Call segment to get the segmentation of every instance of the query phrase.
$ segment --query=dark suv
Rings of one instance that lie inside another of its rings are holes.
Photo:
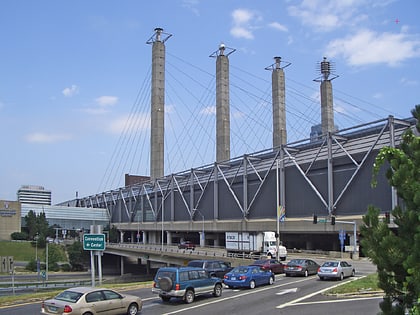
[[[193,260],[188,263],[189,268],[190,267],[196,267],[204,269],[210,274],[223,279],[223,278],[225,274],[233,269],[230,264],[231,263],[218,260]]]
[[[210,293],[217,297],[221,296],[222,292],[222,281],[220,278],[214,277],[202,268],[186,267],[163,267],[158,270],[155,276],[153,285],[152,292],[158,294],[163,301],[168,301],[173,297],[181,298],[187,303],[192,303],[197,295]]]

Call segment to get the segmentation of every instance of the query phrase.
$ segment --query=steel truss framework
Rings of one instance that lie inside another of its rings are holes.
[[[385,119],[327,134],[312,143],[307,139],[281,147],[246,155],[220,163],[216,163],[187,171],[169,175],[151,182],[124,187],[64,203],[89,207],[107,208],[112,223],[135,223],[182,222],[207,220],[218,222],[225,220],[275,219],[278,206],[283,206],[286,210],[286,220],[295,217],[306,217],[316,213],[327,216],[336,215],[363,215],[369,203],[378,203],[385,212],[397,204],[396,192],[387,184],[385,176],[378,178],[378,190],[371,189],[370,185],[372,164],[378,150],[385,146],[398,146],[404,131],[414,125],[414,120],[398,120],[391,116]]]

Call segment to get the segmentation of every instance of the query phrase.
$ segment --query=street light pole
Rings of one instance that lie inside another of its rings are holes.
[[[279,234],[280,227],[279,226],[279,219],[280,221],[279,212],[280,212],[279,209],[279,161],[280,160],[276,159],[276,259],[279,260],[279,249],[280,245]]]

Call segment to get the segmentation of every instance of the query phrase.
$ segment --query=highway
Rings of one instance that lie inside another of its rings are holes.
[[[356,314],[375,314],[379,312],[380,296],[370,295],[351,297],[324,296],[323,292],[339,284],[359,278],[375,271],[375,266],[366,261],[358,261],[354,262],[356,269],[356,277],[347,279],[342,282],[336,281],[321,281],[315,276],[305,277],[287,277],[277,274],[275,284],[258,287],[254,290],[246,289],[231,289],[225,288],[221,297],[216,298],[211,295],[197,297],[193,303],[188,305],[179,299],[173,299],[167,303],[163,303],[160,298],[152,293],[149,287],[126,291],[129,294],[139,295],[144,300],[144,306],[141,314],[197,314],[198,312],[202,315],[219,313],[226,314],[261,314],[270,313],[291,315],[296,314]],[[39,314],[40,308],[40,302],[10,307],[0,308],[0,314],[24,315],[29,314]]]

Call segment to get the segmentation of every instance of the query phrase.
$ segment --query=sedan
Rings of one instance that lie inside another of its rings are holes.
[[[288,276],[299,275],[307,277],[308,275],[317,274],[318,268],[320,267],[319,264],[314,261],[310,259],[291,259],[284,268],[285,275]]]
[[[257,260],[252,263],[251,265],[254,266],[259,266],[263,269],[270,270],[274,273],[276,274],[283,273],[284,271],[284,264],[275,259],[260,259],[262,260]]]
[[[331,278],[343,280],[346,277],[354,276],[355,275],[355,271],[354,267],[353,267],[345,261],[327,261],[319,267],[318,271],[318,275],[321,281],[322,280],[327,278]]]
[[[185,241],[178,244],[178,246],[179,249],[189,249],[194,250],[195,248],[195,244],[190,241]]]
[[[89,287],[77,287],[65,290],[53,298],[42,302],[41,309],[41,314],[55,315],[60,314],[76,315],[89,314],[108,314],[112,315],[123,314],[134,315],[141,311],[143,303],[140,297],[131,295],[121,294],[113,290],[103,288]]]
[[[275,279],[274,273],[270,270],[265,270],[258,266],[238,266],[226,274],[223,281],[225,285],[232,288],[239,287],[245,287],[253,289],[257,286],[267,284],[273,284]]]

